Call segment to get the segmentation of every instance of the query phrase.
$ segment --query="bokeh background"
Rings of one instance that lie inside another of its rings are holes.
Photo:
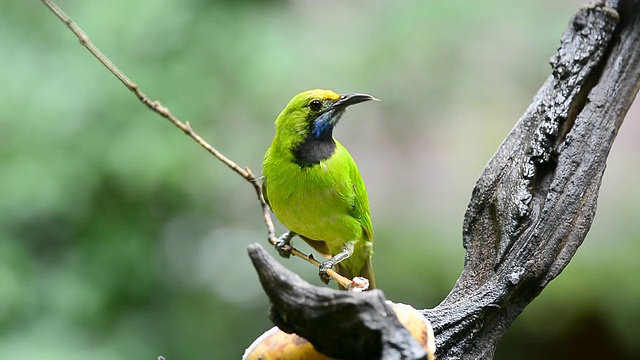
[[[420,308],[435,307],[446,295],[462,270],[461,224],[471,190],[480,172],[551,71],[548,63],[568,22],[583,1],[530,0],[524,1],[359,1],[61,0],[60,5],[84,28],[99,47],[154,99],[158,99],[226,155],[259,173],[262,157],[273,136],[273,119],[296,92],[315,87],[372,93],[383,101],[353,107],[344,118],[335,134],[356,158],[368,188],[376,239],[376,278],[388,298]],[[0,316],[0,359],[156,359],[238,359],[250,342],[268,328],[267,303],[245,251],[248,243],[267,243],[254,189],[163,119],[146,109],[78,43],[77,39],[39,1],[1,1],[0,6]],[[629,113],[612,150],[602,186],[597,216],[588,237],[567,269],[518,318],[499,346],[495,359],[633,358],[640,350],[640,218],[640,102]],[[296,259],[282,261],[306,279],[319,285],[315,269]]]

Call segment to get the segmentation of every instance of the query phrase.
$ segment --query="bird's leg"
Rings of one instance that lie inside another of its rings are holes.
[[[323,283],[328,284],[331,279],[331,277],[327,274],[327,270],[332,268],[335,265],[351,256],[353,252],[353,243],[348,243],[342,247],[342,251],[341,251],[329,259],[322,262],[319,266],[319,277]]]
[[[284,258],[289,258],[291,254],[291,239],[298,234],[292,231],[288,231],[278,238],[274,245],[280,256]]]

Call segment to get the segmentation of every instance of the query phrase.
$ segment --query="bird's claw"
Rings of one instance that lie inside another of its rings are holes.
[[[285,258],[289,258],[291,254],[291,240],[293,236],[292,232],[287,232],[278,238],[274,244],[274,246],[277,251],[281,257]]]
[[[332,268],[335,264],[334,260],[328,259],[330,260],[323,261],[319,266],[319,276],[321,280],[324,284],[328,284],[331,279],[331,277],[327,274],[327,270]]]
[[[288,243],[282,240],[278,240],[274,245],[280,256],[284,258],[289,258],[291,254],[291,248]]]

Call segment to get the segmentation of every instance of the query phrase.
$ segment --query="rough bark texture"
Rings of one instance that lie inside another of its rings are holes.
[[[551,58],[552,74],[539,91],[528,109],[486,167],[476,185],[464,220],[463,243],[467,251],[464,271],[449,296],[435,309],[425,311],[435,328],[439,359],[474,358],[492,358],[497,343],[518,315],[569,262],[584,239],[593,221],[599,188],[609,152],[621,123],[638,90],[640,75],[640,1],[609,1],[606,6],[596,5],[582,9],[575,15],[563,36],[557,54]]]
[[[271,301],[269,316],[272,322],[282,330],[289,333],[295,333],[309,340],[317,350],[329,356],[345,359],[427,359],[427,353],[399,322],[390,306],[386,304],[382,291],[376,290],[360,293],[356,296],[352,293],[334,290],[330,288],[313,286],[274,260],[260,245],[255,244],[248,247],[249,255],[259,273],[260,281]]]
[[[532,103],[485,168],[474,188],[464,221],[463,244],[467,251],[464,270],[448,297],[434,309],[423,310],[435,329],[438,359],[491,359],[498,342],[518,315],[567,265],[584,239],[593,221],[599,188],[609,152],[621,123],[640,86],[640,0],[598,1],[578,11],[563,36],[558,51],[551,59],[552,73],[535,97]],[[355,339],[376,354],[367,353],[367,358],[421,358],[408,339],[400,341],[406,334],[397,328],[397,321],[387,317],[387,325],[367,320],[383,309],[382,293],[352,294],[307,286],[300,298],[287,298],[262,276],[270,268],[255,264],[272,303],[273,320],[277,325],[306,337],[321,351],[334,357],[357,358],[354,354],[345,352],[337,339]],[[332,326],[331,341],[325,341],[325,327],[307,324],[308,319],[326,314],[340,313],[339,326]],[[393,345],[384,341],[385,337],[370,331],[373,325],[397,332]],[[335,298],[350,305],[336,309],[322,299]]]

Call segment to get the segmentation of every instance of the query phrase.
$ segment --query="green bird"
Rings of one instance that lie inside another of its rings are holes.
[[[345,147],[333,137],[333,130],[348,106],[375,99],[372,95],[355,93],[340,95],[332,91],[315,89],[303,92],[295,96],[278,116],[275,122],[276,131],[271,145],[264,156],[263,167],[263,196],[277,218],[290,230],[280,237],[275,245],[281,256],[286,257],[290,255],[284,249],[297,234],[326,259],[319,267],[319,274],[322,281],[327,284],[331,278],[325,272],[335,266],[338,273],[349,278],[360,276],[367,278],[371,288],[376,287],[371,262],[373,251],[373,231],[369,211],[369,203],[364,183],[354,160]]]

